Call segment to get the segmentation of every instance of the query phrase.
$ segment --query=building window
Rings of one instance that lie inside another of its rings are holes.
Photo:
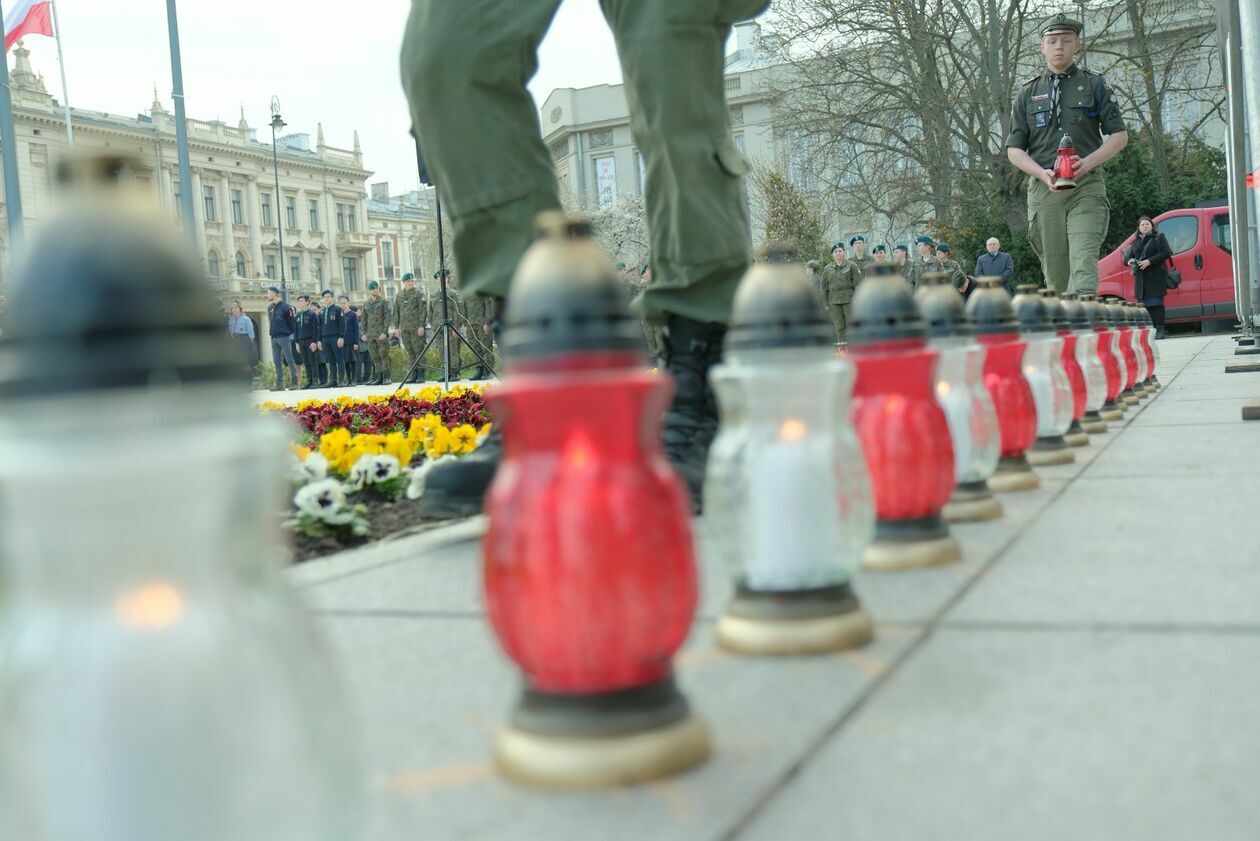
[[[355,205],[346,204],[347,214],[347,225],[349,232],[356,232],[357,228],[357,222],[356,220]]]
[[[313,275],[313,279],[317,284],[322,286],[324,278],[323,263],[322,258],[314,258],[312,271]]]
[[[179,180],[173,180],[173,192],[175,207],[175,212],[177,217],[182,217],[181,184]]]
[[[320,231],[319,216],[319,201],[312,199],[308,200],[309,218],[309,231]]]
[[[210,250],[207,255],[207,265],[209,276],[217,278],[221,276],[221,265],[219,256],[216,251]]]
[[[240,190],[231,190],[231,211],[233,224],[240,225],[245,224],[244,218],[242,194]]]
[[[604,207],[614,203],[617,199],[616,162],[614,157],[607,156],[594,159],[598,206]]]
[[[286,226],[291,229],[297,229],[296,216],[296,202],[294,196],[287,196],[284,198],[285,204]]]
[[[395,278],[394,265],[394,250],[392,241],[382,241],[381,245],[382,253],[382,258],[385,276],[391,280]]]
[[[275,254],[267,254],[265,257],[265,276],[271,280],[275,280],[277,276],[277,262]]]
[[[733,134],[733,140],[735,145],[741,154],[745,154],[745,140],[743,132],[737,132]]]
[[[261,193],[261,203],[262,225],[268,227],[272,226],[272,206],[271,195],[268,193]]]
[[[342,261],[343,281],[346,291],[357,291],[357,262],[355,258],[351,257],[343,257]]]
[[[216,207],[215,202],[215,189],[211,186],[204,186],[203,190],[204,212],[205,220],[210,222],[217,221]]]
[[[301,261],[299,256],[292,256],[290,259],[290,265],[289,269],[290,275],[290,279],[296,282],[300,279]]]
[[[235,267],[237,276],[243,278],[246,276],[246,263],[244,254],[238,251],[235,256]]]
[[[344,233],[346,230],[345,213],[345,205],[339,203],[336,205],[337,223],[338,232]]]
[[[636,166],[638,181],[637,187],[640,194],[645,193],[646,183],[646,172],[644,159],[641,153],[635,149]]]

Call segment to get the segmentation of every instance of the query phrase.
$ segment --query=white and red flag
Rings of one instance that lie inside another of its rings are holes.
[[[28,35],[54,36],[53,17],[50,7],[50,0],[16,0],[4,17],[5,47],[6,53],[18,39]]]

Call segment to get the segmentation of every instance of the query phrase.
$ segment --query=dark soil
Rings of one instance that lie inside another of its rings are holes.
[[[419,515],[420,501],[403,498],[395,502],[368,501],[366,518],[372,523],[369,537],[354,537],[344,542],[332,537],[312,537],[299,532],[292,532],[290,536],[294,560],[298,563],[315,559],[382,539],[399,537],[428,530],[450,521],[423,520]]]

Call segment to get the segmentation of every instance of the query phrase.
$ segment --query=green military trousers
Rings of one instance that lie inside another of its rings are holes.
[[[363,341],[366,345],[377,374],[384,374],[388,380],[390,373],[389,341],[378,339],[379,333],[370,337],[364,337]]]
[[[400,327],[399,332],[399,338],[407,356],[409,365],[413,365],[420,356],[425,344],[425,338],[417,335],[417,325],[413,325],[406,327]]]
[[[733,23],[763,11],[769,0],[600,0],[617,44],[631,116],[632,134],[644,160],[653,281],[636,302],[650,323],[663,324],[670,314],[711,322],[727,322],[735,289],[748,263],[750,242],[741,178],[747,167],[730,134],[724,91],[724,46]],[[453,225],[455,259],[466,293],[505,297],[515,267],[531,239],[535,214],[559,206],[551,155],[541,139],[535,104],[525,86],[537,70],[537,48],[562,0],[413,0],[401,56],[402,79],[425,161],[437,185]]]
[[[1093,171],[1077,179],[1077,189],[1065,191],[1052,191],[1040,179],[1029,179],[1027,198],[1030,242],[1042,264],[1045,286],[1056,290],[1061,294],[1065,292],[1096,293],[1099,283],[1098,263],[1102,243],[1107,232],[1111,212],[1102,171]]]
[[[836,331],[838,342],[846,342],[846,330],[851,321],[851,313],[852,305],[849,301],[844,303],[832,303],[827,306]]]

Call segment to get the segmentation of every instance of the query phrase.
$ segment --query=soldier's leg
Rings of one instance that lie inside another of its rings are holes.
[[[646,178],[645,192],[653,271],[652,283],[638,298],[644,317],[661,325],[672,315],[700,322],[727,322],[736,285],[746,269],[751,244],[741,178],[748,168],[732,139],[724,91],[724,47],[733,22],[762,12],[769,0],[600,0],[617,43],[630,110],[632,134],[643,156]]]
[[[525,86],[537,69],[537,48],[561,0],[414,0],[405,33],[401,58],[402,80],[424,157],[452,223],[454,255],[464,293],[504,297],[518,260],[532,240],[533,219],[540,211],[559,207],[552,160],[541,139],[536,107]]]
[[[424,340],[415,334],[415,327],[401,329],[401,343],[407,356],[409,368],[416,365],[424,346]],[[414,382],[423,382],[425,375],[424,369],[416,368],[410,380]]]
[[[1103,241],[1107,232],[1110,218],[1110,207],[1106,192],[1104,175],[1096,170],[1078,181],[1078,187],[1069,198],[1066,224],[1070,251],[1070,280],[1067,291],[1082,293],[1096,293],[1099,285],[1098,262]]]
[[[372,342],[371,348],[373,364],[376,370],[376,378],[382,385],[393,382],[391,366],[389,342],[377,339]]]
[[[828,304],[828,312],[831,318],[836,335],[836,342],[844,341],[844,332],[845,322],[841,304]]]
[[[839,304],[840,314],[840,326],[839,335],[842,342],[847,341],[847,327],[852,321],[852,303]]]
[[[1042,181],[1032,180],[1028,189],[1028,202],[1029,232],[1031,244],[1041,262],[1046,287],[1054,289],[1061,294],[1067,291],[1070,275],[1069,251],[1066,209],[1068,193],[1052,192]]]

